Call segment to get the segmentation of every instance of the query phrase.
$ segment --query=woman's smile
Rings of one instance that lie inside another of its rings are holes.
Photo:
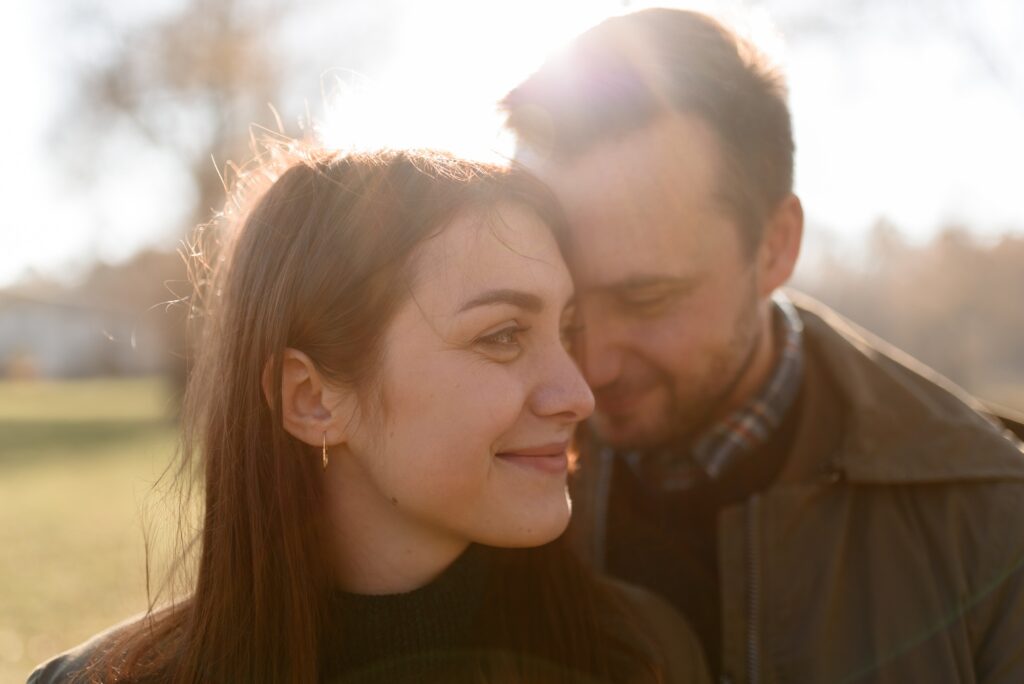
[[[568,469],[568,441],[563,441],[540,446],[514,449],[497,453],[496,457],[505,462],[511,463],[521,467],[533,469],[544,473],[557,475],[566,473]]]

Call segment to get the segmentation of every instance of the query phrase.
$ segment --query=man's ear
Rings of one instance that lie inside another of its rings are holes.
[[[349,427],[354,417],[355,397],[352,391],[325,386],[322,376],[312,361],[305,353],[288,347],[282,355],[281,372],[281,394],[276,399],[281,402],[283,426],[287,432],[304,443],[317,447],[322,445],[326,434],[327,445],[336,445],[347,441]],[[265,396],[273,405],[273,378],[271,374],[271,364],[269,360],[263,372],[262,383]]]
[[[760,275],[759,282],[759,295],[764,298],[786,283],[793,273],[800,250],[802,240],[804,217],[801,202],[795,194],[791,193],[780,202],[767,219],[758,251],[758,257]]]

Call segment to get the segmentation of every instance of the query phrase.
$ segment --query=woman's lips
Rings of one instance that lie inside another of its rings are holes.
[[[543,472],[554,474],[564,473],[568,471],[567,442],[561,442],[556,444],[514,450],[506,452],[500,452],[495,455],[504,461]]]

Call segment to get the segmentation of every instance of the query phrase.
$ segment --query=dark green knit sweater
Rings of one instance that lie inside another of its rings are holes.
[[[324,680],[331,682],[405,682],[444,681],[466,665],[471,644],[472,627],[483,602],[489,566],[489,556],[487,547],[471,545],[442,575],[428,585],[407,593],[388,595],[362,595],[340,592],[333,598],[329,610],[329,622],[333,631],[323,640],[322,671]]]
[[[510,570],[504,565],[512,554],[522,552],[472,545],[434,581],[424,587],[402,594],[373,596],[336,592],[327,604],[327,632],[321,640],[320,681],[338,684],[460,684],[464,683],[575,682],[592,684],[593,678],[557,662],[505,648],[481,645],[489,640],[477,631],[489,616],[480,611],[497,610],[491,599],[497,582]],[[39,667],[30,678],[30,684],[55,684],[67,682],[69,676],[85,667],[112,632],[107,632]],[[606,616],[623,643],[635,640],[633,623],[611,609]],[[636,668],[629,651],[623,651],[622,671],[632,673]],[[625,677],[611,677],[614,682],[633,680]],[[699,657],[691,658],[699,666]]]

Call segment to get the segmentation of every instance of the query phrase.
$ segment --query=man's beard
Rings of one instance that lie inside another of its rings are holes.
[[[743,337],[734,338],[730,348],[735,355],[723,355],[712,363],[702,391],[684,396],[678,383],[671,388],[669,404],[663,418],[668,427],[667,438],[658,446],[681,445],[688,446],[716,422],[727,415],[727,407],[737,387],[745,376],[756,354],[760,339],[759,330],[755,325],[752,330],[743,331]]]
[[[757,314],[757,298],[752,295],[735,320],[730,342],[710,358],[693,374],[685,378],[676,378],[663,368],[654,368],[658,386],[665,391],[667,398],[657,423],[642,434],[610,444],[616,448],[626,450],[687,449],[715,422],[726,415],[735,390],[747,374],[761,343],[761,330]]]

